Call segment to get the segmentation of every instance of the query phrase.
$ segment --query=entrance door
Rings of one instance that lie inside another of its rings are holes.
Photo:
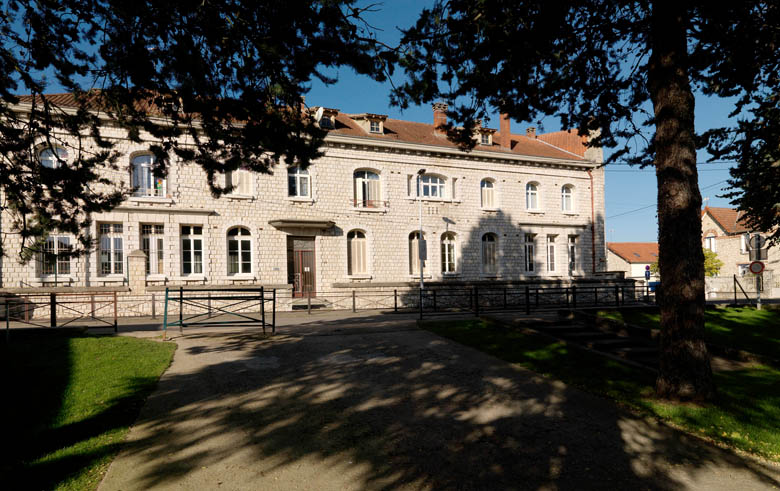
[[[315,274],[315,249],[313,237],[288,237],[288,281],[293,284],[293,297],[305,297],[311,294],[312,296],[316,295]]]

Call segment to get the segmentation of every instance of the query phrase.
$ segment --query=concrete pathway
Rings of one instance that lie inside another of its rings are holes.
[[[780,485],[780,467],[745,459],[668,428],[621,411],[611,403],[416,328],[413,316],[320,314],[281,323],[276,337],[266,338],[255,333],[191,332],[175,339],[179,346],[172,363],[129,434],[127,446],[112,464],[100,490],[167,489],[597,489],[772,489]]]

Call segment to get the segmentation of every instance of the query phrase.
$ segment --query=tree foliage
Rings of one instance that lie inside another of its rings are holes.
[[[704,270],[705,276],[714,277],[718,275],[724,263],[719,259],[717,253],[711,250],[707,249],[703,249],[704,259]]]
[[[755,0],[731,3],[674,1],[605,2],[590,0],[563,2],[448,0],[424,11],[415,26],[405,32],[402,65],[410,80],[393,91],[393,100],[400,105],[442,100],[450,104],[448,134],[466,148],[474,144],[469,138],[475,125],[494,107],[521,121],[533,121],[549,115],[558,116],[563,127],[576,129],[580,135],[593,137],[589,144],[615,148],[609,159],[655,166],[658,183],[659,249],[660,271],[665,280],[661,301],[662,351],[657,390],[661,396],[706,399],[715,394],[703,332],[704,279],[696,148],[708,148],[717,157],[732,154],[744,155],[746,145],[765,153],[778,126],[776,117],[767,115],[777,102],[780,7],[774,2]],[[735,116],[755,107],[764,118],[742,120],[738,126],[696,135],[693,90],[736,100]],[[644,126],[656,129],[651,139],[643,138]],[[759,135],[767,142],[763,147],[754,143]]]
[[[203,167],[214,195],[227,191],[215,177],[240,166],[266,174],[280,162],[307,165],[319,156],[324,134],[300,108],[311,79],[335,82],[323,72],[324,68],[344,66],[382,81],[387,61],[375,53],[375,42],[353,0],[292,0],[284,2],[214,1],[98,0],[4,1],[0,29],[0,183],[6,212],[11,214],[23,239],[21,254],[24,259],[39,250],[42,238],[53,229],[78,237],[82,251],[90,246],[87,227],[92,213],[112,209],[128,195],[131,186],[106,179],[104,170],[128,170],[113,141],[102,136],[101,129],[110,126],[121,128],[131,142],[145,142],[156,157],[155,173],[163,177],[172,158]],[[64,147],[69,155],[57,168],[44,168],[37,159],[40,149]],[[53,81],[73,95],[66,109],[61,98],[45,96]],[[19,103],[29,104],[29,110],[20,110]]]

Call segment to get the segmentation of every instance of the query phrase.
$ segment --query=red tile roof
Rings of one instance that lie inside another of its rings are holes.
[[[548,134],[538,134],[535,139],[525,135],[510,134],[510,149],[504,148],[500,145],[504,136],[499,133],[493,133],[493,145],[476,145],[475,150],[496,152],[498,154],[512,154],[528,156],[570,160],[584,160],[585,147],[583,145],[584,140],[573,132],[562,131]],[[337,113],[335,128],[329,131],[334,134],[365,137],[384,140],[441,146],[455,148],[456,145],[443,136],[435,135],[433,124],[414,122],[388,118],[384,122],[384,134],[369,133],[353,120],[354,114]],[[53,104],[67,107],[75,105],[73,95],[68,93],[45,95]],[[138,107],[154,114],[157,109],[153,104]],[[32,95],[21,95],[19,101],[28,103],[32,101]]]
[[[721,226],[726,233],[730,235],[735,234],[739,234],[750,231],[744,219],[744,213],[738,210],[729,208],[711,207],[707,206],[702,211],[702,217],[708,213],[713,219],[717,223]]]
[[[652,263],[658,261],[658,244],[646,242],[611,242],[607,244],[609,250],[629,263]]]

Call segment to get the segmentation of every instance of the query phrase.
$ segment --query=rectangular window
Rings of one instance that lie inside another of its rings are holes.
[[[748,253],[746,236],[744,234],[740,236],[740,254],[744,254]]]
[[[373,133],[380,133],[381,131],[380,121],[370,121],[370,132]]]
[[[146,256],[146,274],[164,274],[164,269],[163,265],[164,259],[164,249],[163,245],[164,229],[164,225],[160,224],[141,224],[141,247]]]
[[[568,243],[568,256],[569,272],[572,273],[576,271],[576,244],[577,236],[569,236]]]
[[[525,251],[525,272],[535,272],[535,243],[534,245],[535,238],[535,234],[525,234],[525,242],[524,247]]]
[[[548,272],[555,272],[556,268],[555,259],[555,242],[556,236],[552,235],[547,235],[547,258]]]
[[[292,197],[310,198],[310,178],[308,170],[304,170],[297,166],[295,166],[288,169],[288,195]]]
[[[252,185],[252,175],[250,171],[242,169],[230,172],[227,172],[225,177],[226,181],[226,186],[232,186],[234,187],[230,194],[245,196],[250,196],[253,194]]]
[[[68,275],[71,273],[70,264],[70,257],[68,254],[71,250],[70,238],[65,236],[49,236],[44,243],[40,258],[41,269],[39,273],[43,276],[52,275]]]
[[[705,248],[706,248],[713,252],[716,252],[716,238],[713,236],[709,236],[705,238]]]
[[[99,226],[99,275],[118,275],[123,274],[123,264],[124,260],[123,251],[123,225],[120,223],[101,223]]]
[[[182,263],[182,276],[193,275],[199,275],[203,273],[203,245],[202,226],[181,226],[181,233]]]
[[[481,144],[484,145],[489,145],[490,143],[490,135],[485,133],[481,134]]]

